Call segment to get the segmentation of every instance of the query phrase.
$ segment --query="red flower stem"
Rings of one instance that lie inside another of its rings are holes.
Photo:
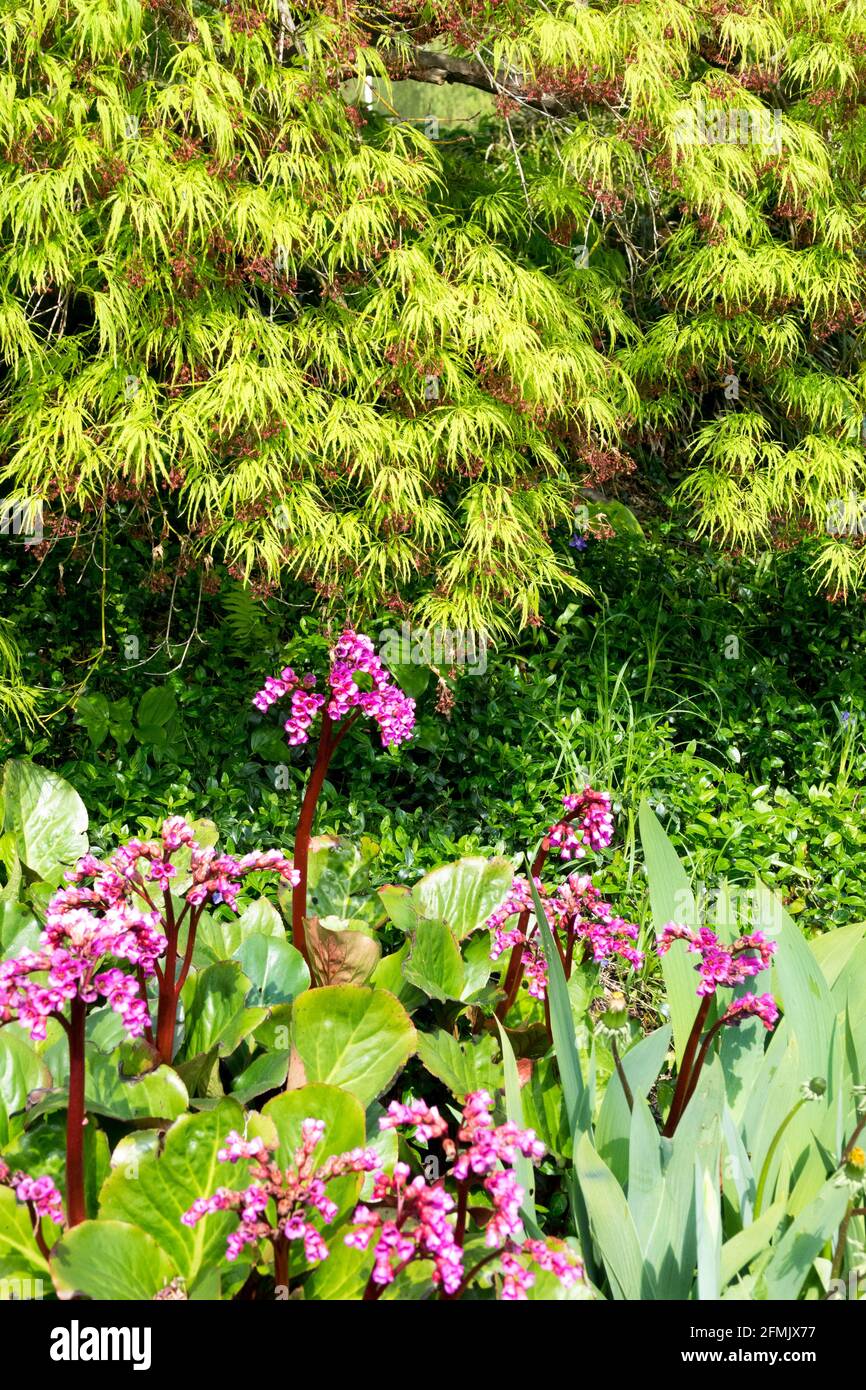
[[[866,1110],[857,1123],[849,1142],[845,1145],[840,1161],[840,1166],[848,1162],[851,1154],[856,1145],[857,1140],[866,1125]]]
[[[186,945],[179,976],[177,972],[179,931],[189,906],[188,901],[176,919],[169,891],[165,890],[165,925],[167,944],[164,967],[156,969],[159,986],[157,1020],[156,1047],[161,1062],[171,1065],[172,1061],[177,1018],[178,999],[190,969],[195,946],[197,927],[204,907],[193,908],[190,915]]]
[[[167,943],[164,968],[160,982],[157,1017],[156,1047],[161,1062],[171,1065],[173,1052],[176,1018],[177,929],[175,923],[166,921]]]
[[[130,880],[134,891],[138,892],[139,896],[143,897],[153,911],[159,911],[153,901],[143,882],[140,878]]]
[[[352,714],[339,725],[336,735],[333,740],[331,751],[332,755],[340,745],[348,732],[357,720],[361,711],[356,709]]]
[[[292,937],[295,948],[300,951],[309,966],[306,944],[304,922],[307,912],[307,886],[309,847],[316,807],[334,750],[347,730],[340,729],[335,741],[333,722],[327,712],[323,711],[319,743],[315,763],[303,797],[296,832],[292,865],[299,875],[299,882],[293,887],[292,902]]]
[[[503,987],[506,996],[496,1009],[496,1017],[503,1023],[514,1003],[523,977],[523,962],[524,946],[522,942],[513,948],[511,953]],[[545,863],[550,847],[549,839],[544,838],[531,868],[531,875],[533,879],[540,875]],[[528,908],[519,916],[517,929],[521,934],[525,935],[532,909]]]
[[[32,1227],[34,1237],[41,1254],[48,1261],[50,1253],[46,1241],[42,1232],[41,1219],[37,1214],[33,1203],[28,1201],[27,1206],[31,1217]]]
[[[705,1037],[693,1068],[690,1081],[682,1103],[680,1118],[690,1102],[697,1086],[700,1074],[707,1058],[709,1047],[714,1037],[724,1024],[724,1019],[719,1019],[708,1032]]]
[[[561,943],[558,933],[551,928],[553,939],[563,967],[563,970],[567,979],[566,962],[566,955]]]
[[[288,1291],[289,1285],[289,1243],[285,1236],[279,1234],[274,1242],[274,1268],[276,1289],[284,1288]]]
[[[671,1137],[674,1132],[685,1105],[685,1098],[688,1090],[694,1058],[712,1002],[712,995],[707,995],[702,1000],[686,1045],[679,1071],[671,1107],[666,1124],[662,1132],[664,1137]]]
[[[633,1096],[622,1062],[617,1045],[615,1037],[611,1037],[611,1050],[616,1070],[624,1095],[629,1111],[632,1112],[634,1104]]]
[[[66,1202],[68,1227],[72,1228],[86,1220],[84,1176],[84,1127],[86,1122],[85,1105],[85,1029],[86,1003],[76,996],[71,1002],[70,1021],[68,1032],[69,1062],[69,1079],[66,1142]]]
[[[376,1301],[381,1297],[387,1285],[381,1285],[374,1283],[372,1270],[371,1272],[361,1301]],[[414,1253],[398,1265],[394,1271],[395,1280],[402,1273],[415,1257]]]
[[[497,1007],[495,1012],[500,1022],[504,1022],[516,999],[523,973],[524,942],[513,947],[511,954],[504,982],[505,997]],[[518,930],[525,930],[524,917],[528,923],[528,913],[523,913],[519,921]]]
[[[464,1277],[458,1289],[451,1295],[442,1294],[441,1299],[454,1300],[458,1299],[463,1295],[471,1282],[484,1267],[503,1253],[499,1248],[491,1251],[481,1258]]]
[[[458,1204],[454,1236],[456,1244],[462,1248],[464,1243],[468,1210],[469,1180],[458,1181]]]
[[[186,948],[175,992],[175,1004],[186,981],[191,965],[195,944],[198,925],[203,907],[191,912]],[[183,918],[183,913],[178,920],[178,928]]]

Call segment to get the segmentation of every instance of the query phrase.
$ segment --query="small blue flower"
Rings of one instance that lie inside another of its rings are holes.
[[[569,542],[569,546],[578,550],[579,551],[585,551],[587,548],[587,542],[586,538],[578,533],[572,536]]]

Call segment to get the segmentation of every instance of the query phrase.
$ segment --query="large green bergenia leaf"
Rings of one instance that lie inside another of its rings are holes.
[[[413,888],[410,897],[395,887],[381,890],[382,901],[391,919],[404,931],[415,925],[418,917],[446,923],[459,941],[481,928],[495,909],[502,904],[510,889],[513,878],[513,869],[509,860],[502,858],[465,857],[453,863],[441,866],[424,876]]]
[[[306,941],[312,969],[318,985],[366,984],[381,960],[381,944],[360,919],[350,920],[333,917],[319,918],[314,916],[306,920]]]
[[[461,1098],[473,1091],[481,1089],[493,1090],[501,1083],[501,1067],[495,1059],[501,1048],[492,1034],[484,1034],[478,1039],[460,1041],[444,1030],[433,1033],[418,1033],[418,1053],[425,1067],[448,1087],[456,1097]]]
[[[373,1264],[373,1249],[363,1251],[345,1245],[342,1239],[330,1242],[329,1258],[314,1268],[304,1283],[304,1300],[329,1301],[358,1301],[362,1299]]]
[[[66,1234],[57,1247],[52,1260],[52,1266],[58,1285],[69,1294],[77,1292],[98,1301],[148,1301],[171,1281],[176,1272],[169,1256],[150,1235],[134,1224],[109,1219],[85,1222]]]
[[[406,1011],[396,998],[386,991],[346,985],[324,987],[306,992],[293,1004],[292,1041],[308,1082],[321,1081],[347,1088],[366,1106],[384,1091],[416,1048],[416,1032]]]
[[[86,1099],[88,1109],[118,1119],[158,1118],[172,1120],[184,1112],[188,1105],[188,1095],[182,1081],[171,1067],[164,1065],[138,1071],[129,1069],[130,1048],[123,1048],[110,1056],[94,1052],[87,1058]]]
[[[31,1175],[45,1175],[53,1181],[65,1200],[66,1188],[66,1116],[65,1107],[29,1123],[10,1143],[3,1146],[2,1157],[13,1171],[18,1170]],[[98,1195],[111,1166],[108,1141],[92,1112],[84,1131],[84,1179],[86,1212],[95,1216],[98,1208]]]
[[[93,1047],[88,1048],[86,1059],[85,1098],[88,1111],[120,1120],[159,1119],[172,1120],[185,1112],[190,1101],[183,1082],[174,1069],[166,1065],[156,1065],[151,1051],[145,1045],[126,1043],[108,1055]],[[54,1085],[32,1108],[30,1116],[52,1112],[66,1106],[67,1067],[55,1067],[55,1060],[65,1059],[62,1052],[52,1048],[52,1074]]]
[[[216,918],[204,913],[197,930],[194,958],[195,964],[200,967],[217,962],[229,960],[236,956],[243,944],[250,936],[261,935],[276,939],[285,940],[286,934],[282,917],[275,907],[265,898],[253,900],[239,916]]]
[[[37,950],[42,927],[38,920],[29,908],[17,902],[3,899],[0,894],[0,958],[13,958],[21,955],[27,950]]]
[[[0,1029],[0,1096],[6,1112],[10,1116],[25,1109],[31,1092],[50,1085],[50,1073],[36,1051],[29,1042],[7,1029]]]
[[[246,938],[237,951],[237,959],[245,975],[252,982],[252,988],[246,996],[247,1005],[266,1008],[283,1003],[290,1003],[310,985],[310,975],[302,954],[285,939],[254,933]]]
[[[144,1153],[138,1162],[125,1162],[105,1181],[100,1198],[100,1217],[137,1225],[154,1239],[170,1259],[172,1275],[181,1275],[189,1286],[224,1259],[226,1236],[238,1221],[233,1213],[213,1213],[191,1228],[179,1220],[198,1197],[211,1195],[219,1186],[235,1190],[249,1185],[246,1163],[221,1163],[216,1156],[230,1130],[243,1128],[243,1111],[234,1101],[225,1100],[209,1113],[183,1116],[167,1132],[161,1153]]]
[[[385,914],[381,900],[373,888],[370,867],[379,849],[368,839],[363,839],[361,849],[343,837],[323,836],[312,841],[308,878],[308,911],[310,915],[362,921],[368,927],[374,927],[384,922]],[[284,890],[281,897],[286,905],[289,894]]]
[[[413,1011],[426,1002],[426,997],[424,993],[406,980],[404,970],[405,963],[410,949],[410,943],[407,939],[399,950],[383,957],[377,965],[371,977],[373,984],[394,994],[408,1010]]]
[[[3,782],[4,812],[4,829],[13,835],[18,856],[27,867],[44,879],[59,865],[71,864],[86,852],[88,816],[83,802],[74,788],[55,773],[40,767],[25,759],[15,759],[6,763]]]
[[[461,999],[465,983],[464,963],[456,936],[446,922],[421,919],[410,935],[410,952],[404,968],[404,977],[430,997],[442,1001]]]
[[[216,1047],[222,1056],[229,1056],[243,1039],[263,1021],[267,1011],[260,1007],[248,1007],[246,1001],[254,987],[252,981],[244,974],[238,961],[213,964],[187,981],[183,993],[186,1015],[182,1057],[188,1059],[199,1056]]]

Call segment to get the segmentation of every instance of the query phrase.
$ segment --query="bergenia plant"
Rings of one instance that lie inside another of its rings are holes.
[[[105,861],[87,853],[66,875],[69,886],[59,889],[49,900],[38,949],[0,963],[0,1025],[15,1020],[28,1028],[33,1041],[45,1040],[48,1019],[57,1020],[67,1036],[69,1062],[66,1155],[68,1224],[73,1227],[85,1219],[83,1149],[85,1117],[85,1026],[88,1007],[104,1000],[122,1019],[128,1038],[145,1038],[163,1062],[172,1062],[179,996],[191,965],[199,919],[207,904],[224,904],[234,911],[243,878],[254,871],[272,871],[293,884],[297,875],[280,851],[253,852],[238,860],[197,843],[192,827],[180,816],[165,820],[159,841],[130,840]],[[147,983],[155,977],[159,991],[155,1031],[148,1008]],[[189,883],[177,897],[170,888],[178,873]],[[187,933],[182,961],[179,952],[180,931],[185,924]]]
[[[292,1244],[298,1243],[305,1266],[314,1266],[329,1257],[330,1249],[314,1220],[327,1227],[339,1214],[326,1189],[331,1180],[353,1173],[373,1174],[372,1197],[355,1208],[344,1243],[360,1251],[373,1250],[373,1262],[363,1299],[376,1300],[416,1259],[432,1263],[432,1284],[444,1299],[458,1299],[485,1267],[497,1260],[503,1300],[523,1300],[534,1281],[533,1265],[552,1274],[567,1288],[584,1280],[583,1263],[566,1247],[559,1249],[542,1240],[521,1240],[520,1206],[525,1194],[514,1175],[514,1165],[520,1155],[538,1163],[546,1151],[532,1130],[523,1130],[510,1123],[493,1125],[491,1096],[482,1091],[468,1095],[455,1141],[438,1109],[421,1100],[392,1103],[379,1121],[380,1129],[413,1129],[415,1140],[440,1142],[450,1167],[443,1178],[431,1182],[422,1173],[411,1180],[409,1165],[398,1161],[390,1175],[381,1168],[381,1157],[373,1148],[361,1148],[316,1162],[316,1152],[325,1134],[324,1122],[308,1117],[302,1124],[302,1143],[285,1171],[275,1163],[273,1150],[260,1137],[247,1141],[232,1132],[217,1157],[226,1162],[250,1161],[251,1186],[239,1192],[224,1188],[197,1200],[181,1219],[192,1227],[212,1212],[236,1211],[241,1219],[227,1240],[227,1259],[236,1260],[246,1246],[269,1241],[274,1253],[274,1281],[279,1292],[289,1289]],[[482,1229],[487,1250],[467,1271],[464,1252],[470,1222]],[[470,1194],[476,1188],[484,1193],[486,1206],[469,1207]]]
[[[599,964],[617,955],[638,969],[645,958],[635,945],[639,928],[616,914],[588,874],[572,873],[563,884],[553,888],[544,884],[540,876],[552,849],[565,861],[584,859],[588,851],[599,852],[612,841],[614,825],[610,795],[588,788],[562,798],[566,815],[546,832],[532,867],[533,880],[543,902],[567,979],[571,975],[576,949]],[[541,1000],[546,999],[547,965],[535,917],[529,880],[517,875],[503,904],[488,919],[486,925],[493,933],[491,955],[496,960],[508,949],[511,954],[503,985],[505,997],[496,1012],[503,1021],[516,1000],[522,982],[526,982],[529,994]]]
[[[236,1211],[239,1215],[239,1226],[227,1237],[227,1259],[234,1262],[247,1246],[270,1242],[274,1253],[274,1273],[277,1289],[288,1291],[291,1277],[291,1247],[299,1242],[306,1265],[315,1265],[328,1258],[329,1248],[311,1218],[318,1217],[325,1226],[337,1217],[338,1208],[328,1195],[327,1186],[336,1178],[378,1170],[381,1160],[374,1148],[359,1148],[318,1161],[315,1157],[326,1132],[323,1121],[309,1117],[302,1122],[302,1142],[293,1155],[293,1162],[284,1170],[275,1161],[275,1151],[260,1137],[247,1140],[232,1131],[217,1156],[223,1162],[249,1161],[251,1185],[239,1192],[220,1187],[211,1196],[198,1199],[180,1219],[191,1228],[213,1211]]]
[[[538,1164],[546,1150],[532,1129],[522,1129],[510,1122],[493,1125],[491,1096],[484,1090],[467,1095],[455,1141],[437,1107],[418,1099],[408,1103],[392,1102],[379,1122],[381,1129],[412,1129],[419,1142],[439,1141],[450,1165],[442,1178],[431,1182],[423,1173],[411,1179],[408,1165],[398,1161],[391,1175],[382,1172],[376,1175],[371,1203],[357,1206],[346,1243],[362,1250],[373,1248],[374,1260],[364,1298],[373,1301],[415,1260],[432,1261],[432,1281],[443,1299],[458,1299],[487,1267],[496,1266],[502,1278],[500,1296],[505,1301],[525,1300],[534,1280],[533,1265],[554,1275],[567,1289],[584,1281],[583,1263],[565,1247],[557,1249],[543,1240],[522,1239],[520,1210],[525,1194],[513,1170],[520,1155]],[[468,1231],[473,1225],[482,1232],[487,1251],[466,1268],[465,1250]],[[474,1190],[482,1192],[486,1206],[469,1206]]]
[[[326,678],[328,693],[316,689],[317,674],[310,672],[300,676],[288,666],[276,677],[269,677],[253,699],[254,708],[264,714],[277,702],[290,696],[291,712],[283,724],[291,747],[307,743],[315,719],[321,715],[317,753],[301,805],[296,830],[293,859],[297,875],[292,901],[292,942],[308,962],[305,929],[309,848],[316,808],[332,757],[353,724],[363,715],[377,723],[383,748],[397,745],[411,738],[415,721],[415,702],[400,689],[377,655],[371,638],[347,628],[330,651],[329,669]]]
[[[695,1090],[712,1042],[726,1025],[738,1026],[747,1017],[757,1017],[768,1030],[773,1030],[780,1012],[772,994],[748,992],[732,1000],[702,1038],[717,989],[721,986],[733,988],[758,975],[769,967],[777,946],[760,930],[742,935],[728,946],[721,944],[715,932],[705,927],[695,929],[671,922],[664,926],[657,940],[658,955],[664,955],[678,941],[685,942],[688,951],[700,957],[694,966],[700,978],[696,992],[701,1000],[684,1052],[664,1133],[668,1137],[673,1134]]]

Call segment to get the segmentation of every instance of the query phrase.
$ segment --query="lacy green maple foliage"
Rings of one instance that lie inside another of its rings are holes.
[[[499,627],[532,620],[545,590],[579,583],[555,532],[566,536],[580,491],[657,457],[676,475],[701,527],[737,548],[811,540],[818,582],[839,595],[863,585],[862,318],[865,0],[646,0],[584,4],[483,0],[222,4],[193,0],[2,0],[0,349],[4,358],[1,483],[9,494],[47,503],[47,544],[97,544],[103,528],[143,523],[176,571],[215,557],[259,587],[297,579],[357,614],[383,603],[425,622]],[[496,118],[456,142],[429,140],[421,126],[386,115],[403,78],[471,86],[495,95]],[[369,76],[384,100],[353,105],[352,91]]]

